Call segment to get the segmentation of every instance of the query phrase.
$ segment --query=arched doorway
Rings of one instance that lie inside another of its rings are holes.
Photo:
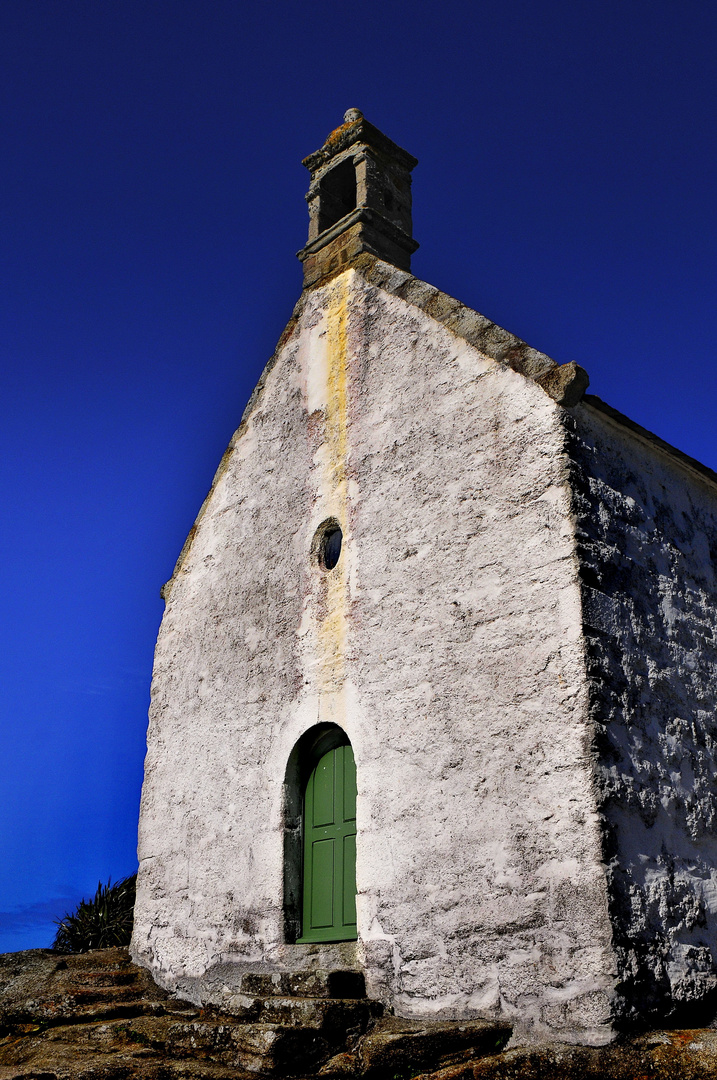
[[[355,895],[356,835],[356,771],[352,749],[348,742],[322,753],[308,779],[304,795],[303,838],[302,931],[299,942],[355,940],[357,936]]]
[[[303,735],[292,755],[287,772],[287,810],[293,804],[300,813],[300,847],[293,839],[299,830],[292,828],[291,817],[287,822],[287,866],[285,874],[285,904],[287,920],[287,939],[302,943],[348,941],[357,938],[355,893],[356,837],[356,771],[352,748],[343,730],[334,725],[322,725]],[[291,887],[297,876],[292,864],[300,853],[300,873],[299,890]],[[292,934],[292,922],[297,930]],[[294,896],[299,903],[291,903]]]

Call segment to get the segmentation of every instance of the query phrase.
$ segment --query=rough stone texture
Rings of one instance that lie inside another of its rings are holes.
[[[609,1039],[614,963],[595,793],[580,609],[562,409],[511,363],[541,370],[540,354],[409,275],[362,255],[369,272],[392,277],[393,287],[378,286],[353,269],[305,296],[224,460],[173,580],[157,647],[140,830],[140,860],[133,955],[170,989],[229,1008],[239,1000],[243,972],[361,966],[370,992],[402,1016],[460,1018],[504,1016],[569,1039]],[[358,769],[358,943],[311,948],[287,943],[283,888],[284,779],[291,750],[305,731],[323,721],[346,729]],[[337,571],[325,575],[309,555],[315,531],[328,517],[340,520],[345,544]]]
[[[29,950],[16,953],[0,954],[0,1035],[29,1026],[57,1025],[73,1022],[136,1016],[148,1014],[196,1015],[196,1010],[190,1004],[172,999],[168,993],[156,985],[147,971],[131,963],[127,948],[111,948],[80,955],[63,956],[48,950]]]
[[[619,976],[618,1004],[624,1018],[674,1016],[689,1006],[689,1022],[697,1021],[694,1002],[713,1000],[717,977],[717,786],[717,719],[714,714],[717,667],[717,489],[711,477],[634,427],[619,422],[619,416],[597,401],[579,406],[566,421],[569,430],[586,641],[600,793],[605,825],[605,847]]]
[[[431,1073],[424,1073],[421,1080],[470,1080],[649,1080],[713,1080],[717,1075],[717,1032],[703,1029],[655,1032],[608,1047],[595,1048],[548,1044],[538,1047],[518,1047],[499,1054],[450,1065]]]
[[[339,1071],[368,1077],[413,1075],[439,1063],[468,1057],[473,1058],[503,1050],[513,1033],[510,1025],[493,1021],[436,1021],[428,1023],[389,1016],[377,1021],[373,1027],[357,1044],[353,1052],[342,1054],[326,1063],[320,1072],[324,1075]]]
[[[576,406],[582,398],[589,384],[589,378],[584,368],[574,362],[570,362],[556,367],[536,378],[536,382],[559,404],[568,407]]]
[[[341,1000],[329,995],[347,984],[346,972],[314,972],[304,979],[289,975],[273,979],[260,973],[245,976],[242,999],[232,1014],[196,1008],[156,985],[147,971],[131,963],[126,949],[114,948],[64,958],[44,949],[0,956],[0,1080],[12,1077],[74,1078],[117,1077],[219,1077],[261,1073],[281,1075],[315,1071],[327,1059],[353,1046],[382,1011],[379,1004],[360,996]],[[280,996],[285,991],[318,992],[325,996]],[[251,990],[265,992],[251,997]]]
[[[0,1080],[251,1080],[256,1077],[317,1076],[324,1080],[401,1080],[410,1076],[430,1080],[585,1080],[636,1080],[647,1076],[655,1080],[705,1080],[717,1077],[717,1033],[713,1030],[659,1031],[601,1048],[573,1047],[550,1043],[504,1049],[511,1027],[496,1021],[420,1022],[389,1017],[380,1020],[364,1034],[349,1040],[349,1048],[325,1060],[331,1049],[318,1030],[238,1023],[236,1017],[195,1009],[154,985],[146,972],[131,964],[124,949],[107,949],[77,957],[60,958],[44,949],[0,956]],[[132,988],[141,1010],[119,1018]],[[263,991],[295,976],[286,975],[271,984],[255,974]],[[327,988],[326,973],[317,974],[318,983]],[[93,1016],[86,1007],[90,996],[97,1010]]]
[[[419,246],[412,236],[411,196],[411,171],[417,163],[416,159],[395,144],[365,119],[359,110],[348,110],[345,123],[331,133],[321,149],[303,160],[312,177],[307,198],[310,219],[308,243],[297,255],[303,263],[305,287],[312,287],[342,272],[364,251],[409,271],[411,255]]]
[[[175,1063],[161,1060],[157,1047],[152,1047],[150,1036],[139,1028],[147,1024],[166,1030],[184,1026],[200,1014],[188,1003],[176,1000],[153,982],[148,972],[130,962],[127,949],[113,948],[76,956],[61,956],[45,949],[0,955],[0,1080],[40,1079],[45,1080],[94,1080],[125,1077],[174,1080],[184,1076],[202,1080],[218,1080],[239,1074],[204,1062]]]
[[[345,271],[364,252],[388,261],[406,271],[410,270],[410,255],[387,228],[380,230],[369,210],[359,209],[354,212],[350,219],[344,221],[328,233],[329,239],[314,251],[316,245],[307,245],[300,254],[303,263],[304,285],[310,287],[328,280]]]
[[[362,972],[349,970],[327,971],[317,969],[297,972],[277,972],[269,973],[251,972],[244,974],[241,984],[241,991],[246,994],[262,997],[292,997],[357,999],[366,997],[365,980]]]

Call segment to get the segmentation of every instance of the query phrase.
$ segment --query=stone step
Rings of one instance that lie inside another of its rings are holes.
[[[199,1019],[183,1023],[161,1018],[142,1017],[127,1025],[126,1039],[173,1059],[205,1060],[253,1073],[271,1073],[277,1075],[299,1075],[313,1072],[332,1054],[332,1046],[318,1030],[271,1023],[238,1023],[232,1018]]]
[[[340,1053],[325,1063],[320,1074],[325,1077],[356,1076],[371,1078],[378,1077],[411,1076],[421,1072],[432,1071],[450,1063],[496,1054],[505,1046],[513,1030],[509,1023],[497,1020],[440,1021],[410,1020],[390,1016],[379,1019],[367,1034],[363,1035],[350,1053]]]
[[[311,998],[307,997],[271,997],[258,1000],[260,1007],[257,1018],[261,1022],[277,1023],[290,1027],[301,1027],[319,1031],[332,1045],[345,1044],[347,1038],[364,1034],[372,1020],[384,1012],[381,1005],[368,999]]]
[[[74,1069],[68,1073],[71,1080],[81,1075],[83,1062],[103,1059],[112,1067],[122,1062],[162,1063],[161,1076],[165,1076],[167,1062],[186,1063],[192,1062],[233,1069],[235,1078],[244,1074],[270,1073],[275,1076],[311,1074],[330,1056],[332,1049],[317,1031],[292,1028],[275,1024],[238,1024],[225,1017],[222,1022],[199,1019],[179,1023],[176,1018],[144,1016],[98,1023],[88,1021],[16,1034],[12,1039],[0,1040],[0,1078],[8,1080],[3,1069],[26,1064],[41,1073],[48,1071],[40,1066],[51,1062],[74,1062]],[[134,1071],[112,1071],[99,1076],[134,1076]],[[19,1074],[35,1077],[36,1071]]]
[[[324,1032],[331,1042],[344,1041],[351,1036],[362,1035],[371,1021],[382,1014],[383,1010],[381,1003],[364,998],[255,998],[244,997],[233,999],[229,1013],[235,1022],[246,1024],[264,1023],[269,1024],[282,1024],[288,1027],[305,1027]],[[206,1011],[207,1018],[217,1011],[209,1007]]]
[[[0,1080],[43,1075],[60,1080],[102,1080],[136,1077],[148,1080],[214,1079],[230,1076],[235,1080],[265,1073],[277,1076],[314,1076],[323,1063],[361,1037],[382,1011],[382,1006],[366,998],[362,974],[352,970],[280,974],[248,973],[243,988],[253,993],[238,994],[237,1013],[227,1014],[215,1008],[201,1009],[174,998],[154,983],[149,973],[132,965],[125,949],[62,957],[42,949],[0,958]]]
[[[187,1003],[179,1002],[155,984],[150,974],[132,964],[126,949],[116,948],[76,955],[61,956],[48,950],[31,950],[24,953],[0,955],[0,1034],[9,1033],[28,1025],[50,1025],[146,1015],[155,1015],[170,1011],[185,1016],[196,1015],[197,1010]]]
[[[241,982],[241,992],[247,996],[263,998],[273,996],[288,997],[335,998],[350,999],[365,998],[366,994],[365,982],[363,972],[355,970],[316,970],[314,971],[273,973],[259,972],[244,972]]]
[[[436,1070],[429,1067],[420,1073],[422,1080],[515,1080],[519,1077],[548,1080],[632,1080],[649,1077],[653,1080],[704,1080],[717,1077],[717,1031],[708,1029],[651,1031],[599,1047],[550,1042],[457,1059],[455,1055]],[[79,1024],[0,1040],[0,1080],[262,1080],[262,1074],[199,1056],[170,1057],[155,1048],[147,1033],[132,1030],[144,1024],[170,1026],[167,1018],[141,1018],[135,1023]],[[321,1079],[349,1080],[362,1075],[354,1055],[346,1054],[346,1067],[331,1069],[336,1057],[318,1073]],[[395,1070],[390,1066],[381,1073],[372,1074],[374,1080],[400,1080],[418,1075],[414,1066]],[[310,1070],[302,1070],[300,1058],[287,1075],[308,1078],[317,1075]]]
[[[132,1021],[95,1024],[76,1023],[69,1026],[28,1033],[22,1038],[0,1041],[0,1080],[101,1080],[185,1080],[251,1080],[257,1074],[246,1072],[233,1066],[205,1059],[188,1057],[172,1058],[153,1047],[146,1035],[132,1030]]]
[[[114,1002],[120,1004],[135,1002],[145,998],[145,988],[141,986],[94,986],[85,987],[79,984],[57,988],[60,992],[57,997],[62,997],[73,1001],[78,1005],[95,1003]]]
[[[142,984],[143,980],[139,978],[136,972],[129,969],[104,970],[100,969],[93,969],[85,970],[75,968],[67,971],[66,981],[71,984],[80,984],[84,986],[101,988],[108,987],[122,987]],[[58,971],[63,969],[58,967]]]
[[[142,999],[133,1002],[119,1003],[111,1001],[82,1004],[71,1001],[64,1001],[60,1003],[43,1003],[27,1010],[21,1019],[15,1018],[11,1029],[20,1031],[37,1027],[57,1026],[75,1023],[85,1023],[103,1020],[107,1021],[145,1016],[167,1016],[191,1019],[199,1015],[199,1010],[187,1003],[173,1002],[160,1002]]]
[[[134,965],[128,959],[122,964],[103,965],[96,954],[89,953],[78,956],[68,956],[58,962],[53,974],[56,981],[67,988],[79,986],[85,989],[108,989],[128,990],[133,989],[143,994],[162,992],[153,979],[149,972]],[[88,960],[95,961],[90,967]]]

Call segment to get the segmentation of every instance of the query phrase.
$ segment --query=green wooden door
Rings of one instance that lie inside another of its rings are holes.
[[[319,759],[307,783],[304,807],[303,914],[301,942],[354,940],[357,936],[355,895],[356,831],[356,771],[352,749],[348,744],[328,751]]]

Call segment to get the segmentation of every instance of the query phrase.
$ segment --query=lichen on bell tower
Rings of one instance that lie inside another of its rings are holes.
[[[410,270],[410,257],[419,246],[412,236],[411,203],[411,172],[418,161],[371,125],[358,109],[349,109],[344,116],[344,123],[332,132],[320,149],[302,160],[311,177],[307,198],[310,219],[308,242],[298,255],[304,266],[304,287],[312,286],[346,269],[359,254],[367,252],[406,271]]]

